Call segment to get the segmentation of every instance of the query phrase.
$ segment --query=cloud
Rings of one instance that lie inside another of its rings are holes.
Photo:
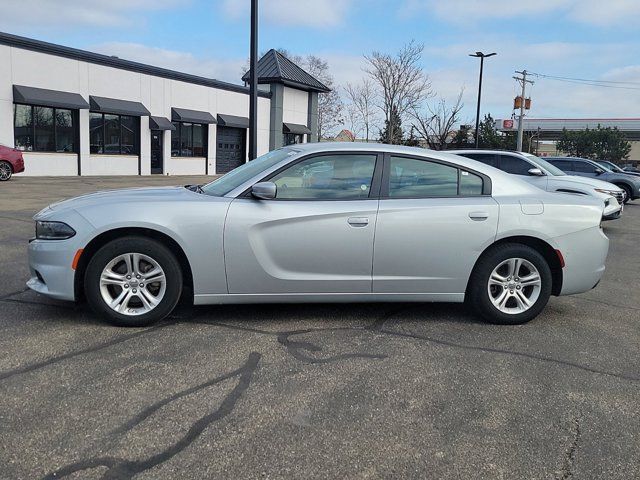
[[[337,2],[333,0],[262,0],[260,4],[260,16],[270,24],[293,26],[304,26],[318,28],[335,27],[343,24],[349,10],[355,0],[342,0]],[[223,0],[222,7],[224,12],[234,18],[241,18],[249,15],[249,1],[233,0]]]
[[[114,55],[121,58],[155,66],[166,68],[182,72],[239,84],[241,76],[241,69],[245,62],[242,58],[230,59],[200,58],[190,53],[153,47],[135,43],[117,42],[109,42],[93,46],[89,50],[108,55]]]
[[[426,11],[431,13],[443,20],[453,23],[470,24],[485,20],[551,15],[558,15],[576,22],[603,27],[618,26],[634,28],[640,18],[640,2],[636,0],[611,0],[607,1],[597,0],[539,0],[532,2],[517,2],[509,0],[451,0],[444,2],[440,0],[405,0],[400,9],[401,16],[407,17]]]
[[[0,18],[0,27],[4,29],[15,29],[17,21],[20,25],[31,26],[45,26],[58,27],[63,24],[71,27],[84,26],[117,27],[136,25],[139,21],[139,17],[132,17],[132,12],[167,9],[190,3],[190,0],[67,0],[60,1],[52,0],[9,0],[3,2],[2,11]]]

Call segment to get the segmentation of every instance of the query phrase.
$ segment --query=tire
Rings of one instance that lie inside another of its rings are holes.
[[[516,243],[506,243],[492,247],[480,257],[470,277],[468,291],[468,304],[473,311],[489,323],[515,325],[525,323],[536,317],[547,304],[552,290],[552,276],[550,267],[543,255],[530,246]],[[508,273],[517,266],[517,276]],[[536,272],[540,281],[536,284],[533,280]],[[524,305],[523,296],[528,300],[530,306]]]
[[[624,204],[627,204],[631,199],[632,195],[632,191],[630,187],[628,185],[624,184],[618,184],[617,186],[624,190],[626,194],[624,201]]]
[[[6,161],[0,161],[0,181],[7,181],[11,178],[13,173],[13,169],[10,163]]]
[[[147,326],[163,319],[173,311],[181,295],[183,283],[183,276],[178,260],[165,245],[153,239],[136,236],[129,236],[113,240],[99,249],[89,261],[84,278],[84,289],[87,300],[92,309],[108,322],[114,325],[128,327],[138,327]],[[112,307],[106,302],[114,300],[116,306]],[[148,279],[148,284],[143,283]]]

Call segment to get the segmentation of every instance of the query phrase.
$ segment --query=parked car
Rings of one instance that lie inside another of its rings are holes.
[[[516,176],[546,191],[562,193],[572,193],[590,196],[599,199],[604,206],[603,215],[603,220],[611,220],[619,217],[623,209],[623,203],[625,196],[624,191],[618,187],[609,183],[594,179],[568,175],[561,170],[547,162],[543,159],[528,153],[496,150],[449,150],[448,152],[476,160]]]
[[[614,172],[592,160],[572,157],[547,157],[548,161],[568,174],[599,179],[613,184],[623,189],[626,194],[625,203],[640,198],[640,179],[636,179],[624,173],[622,174]]]
[[[613,172],[618,173],[625,174],[637,177],[640,177],[640,172],[627,171],[621,168],[617,165],[614,163],[610,161],[604,161],[598,160],[597,163],[602,166],[606,168],[607,168]]]
[[[20,173],[24,171],[24,162],[22,154],[20,150],[0,144],[0,181],[6,181],[10,179],[14,173]]]
[[[640,173],[640,169],[638,169],[636,165],[631,164],[627,164],[622,167],[624,171],[629,172]]]
[[[298,144],[270,152],[203,186],[128,189],[86,195],[48,206],[36,215],[36,238],[29,244],[30,289],[60,300],[78,300],[85,297],[96,312],[119,326],[147,325],[170,314],[186,287],[195,304],[294,302],[468,302],[476,313],[488,321],[506,324],[526,323],[540,313],[551,295],[566,295],[588,291],[596,286],[604,271],[609,242],[601,227],[602,203],[586,196],[550,194],[501,171],[462,157],[415,148],[355,143]],[[324,182],[330,164],[332,180]],[[314,170],[324,181],[313,181]]]

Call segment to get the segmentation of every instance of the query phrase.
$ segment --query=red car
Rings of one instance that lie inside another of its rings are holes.
[[[14,173],[19,173],[24,171],[24,162],[21,150],[19,150],[0,144],[0,181],[8,181]]]

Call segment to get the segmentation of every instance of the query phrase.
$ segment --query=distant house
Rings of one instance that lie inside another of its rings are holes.
[[[353,132],[347,129],[344,129],[338,133],[335,138],[335,141],[340,142],[354,142],[356,141],[356,137]]]

